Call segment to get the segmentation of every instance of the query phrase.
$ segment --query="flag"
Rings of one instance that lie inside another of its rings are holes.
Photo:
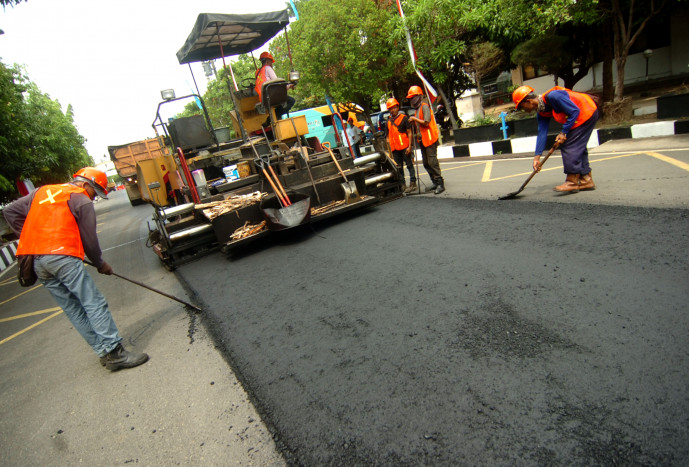
[[[417,67],[416,60],[418,58],[412,42],[409,30],[406,25],[406,21],[401,4],[401,0],[396,0],[397,2],[398,10],[403,22],[406,34],[407,42],[408,47],[413,67],[423,84],[427,96],[432,104],[438,98],[438,93]]]

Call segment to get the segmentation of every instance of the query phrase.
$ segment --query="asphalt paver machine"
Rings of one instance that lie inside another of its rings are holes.
[[[278,79],[263,83],[261,102],[254,88],[254,80],[245,80],[239,86],[231,72],[232,82],[228,81],[228,93],[233,102],[232,123],[238,139],[232,140],[213,127],[203,104],[203,115],[162,122],[159,106],[153,126],[158,136],[168,142],[185,184],[183,190],[188,202],[170,206],[155,206],[154,227],[149,226],[149,244],[169,269],[204,254],[219,250],[229,254],[251,241],[299,226],[368,207],[402,196],[402,185],[396,165],[385,151],[374,152],[355,159],[347,146],[321,144],[317,139],[304,137],[309,131],[305,117],[276,119],[275,108],[286,100],[289,81]],[[289,25],[288,10],[256,14],[200,14],[184,45],[176,54],[180,64],[219,59],[257,50]],[[298,79],[298,73],[292,72],[289,79]],[[150,190],[161,189],[154,181]],[[264,128],[267,120],[271,131]]]

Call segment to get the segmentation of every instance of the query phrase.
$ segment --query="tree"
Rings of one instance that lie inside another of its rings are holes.
[[[23,1],[27,1],[25,0],[0,0],[0,3],[3,7],[4,10],[7,6],[12,6],[13,8],[16,4],[17,5]]]
[[[624,70],[631,47],[650,21],[662,11],[668,0],[663,0],[659,2],[655,0],[639,0],[637,4],[634,0],[611,0],[610,13],[612,20],[614,59],[617,73],[614,96],[615,101],[621,101],[624,96]],[[634,16],[640,12],[641,18]]]
[[[302,75],[297,92],[320,97],[322,103],[326,93],[335,101],[344,102],[353,101],[362,106],[367,113],[376,107],[388,88],[389,83],[401,75],[409,74],[399,65],[404,64],[406,49],[391,40],[389,32],[392,17],[386,1],[364,0],[343,0],[336,2],[328,0],[302,0],[297,5],[301,19],[291,24],[290,42],[293,60]]]
[[[31,179],[35,185],[50,183],[60,183],[70,179],[79,168],[94,164],[83,145],[85,141],[74,126],[73,110],[70,105],[64,114],[59,103],[40,91],[37,85],[30,81],[17,66],[8,67],[0,62],[0,160],[4,161],[0,169],[0,202],[10,201],[17,196],[15,181],[25,178]]]
[[[473,73],[476,86],[479,91],[481,106],[483,108],[483,93],[480,92],[482,79],[500,69],[504,66],[504,52],[491,42],[483,42],[474,44],[469,48],[469,53],[470,61],[468,66]]]
[[[228,127],[232,128],[230,113],[234,108],[230,90],[234,91],[234,84],[227,68],[221,67],[216,77],[210,81],[202,98],[207,108],[208,114],[214,128]],[[239,87],[252,87],[255,81],[254,64],[252,58],[245,54],[238,56],[236,60],[227,64],[232,67],[233,73]],[[191,100],[185,106],[183,111],[174,117],[177,118],[186,117],[194,115],[202,115],[202,111],[195,100]]]
[[[571,89],[583,78],[587,75],[593,63],[595,47],[591,39],[598,32],[592,27],[575,27],[567,25],[571,27],[558,28],[558,32],[536,37],[520,44],[512,51],[511,59],[513,63],[524,66],[531,65],[547,70],[553,74],[556,82],[560,77],[564,82],[564,87]]]

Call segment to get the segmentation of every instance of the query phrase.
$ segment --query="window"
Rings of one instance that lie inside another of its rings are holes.
[[[548,71],[542,68],[535,67],[531,65],[526,65],[522,67],[523,80],[527,80],[542,76],[549,75]]]

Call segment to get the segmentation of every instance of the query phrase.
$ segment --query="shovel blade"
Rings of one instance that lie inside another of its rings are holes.
[[[361,197],[354,181],[349,181],[341,184],[343,189],[345,198],[345,204],[351,204],[360,201]]]
[[[513,199],[522,191],[521,190],[499,197],[498,200],[502,200]]]

